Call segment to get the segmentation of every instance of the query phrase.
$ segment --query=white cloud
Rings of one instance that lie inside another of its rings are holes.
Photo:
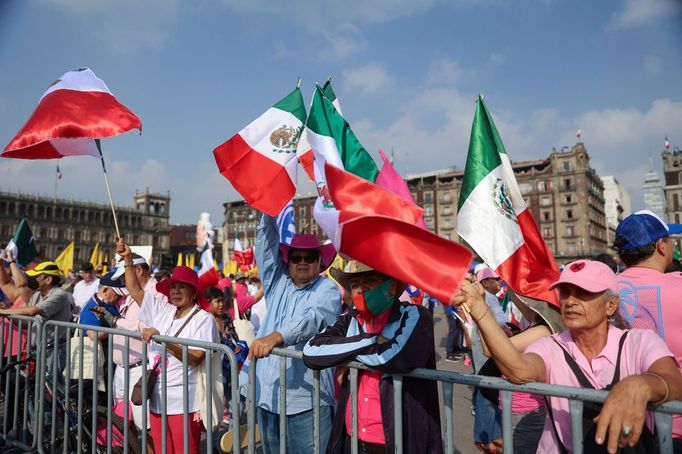
[[[505,64],[507,60],[507,56],[503,54],[498,53],[494,53],[490,55],[490,56],[487,63],[487,69],[489,70],[493,70]]]
[[[334,29],[334,31],[327,31],[323,32],[327,45],[323,47],[321,54],[325,59],[336,60],[344,59],[350,56],[358,53],[366,49],[368,45],[367,40],[359,29],[353,25],[349,24],[342,24]]]
[[[606,26],[607,30],[619,30],[642,25],[648,23],[661,16],[677,14],[682,10],[682,3],[676,0],[625,0],[623,9],[612,16]]]
[[[361,92],[374,94],[377,93],[387,93],[394,86],[395,82],[383,66],[376,64],[369,64],[365,66],[349,70],[343,72],[343,79],[345,87],[348,91],[356,90]]]
[[[654,77],[660,75],[662,71],[663,67],[663,59],[655,55],[648,55],[643,58],[642,65],[642,69],[645,75],[650,77]]]
[[[93,38],[116,53],[129,53],[148,48],[160,48],[173,38],[181,12],[181,0],[146,0],[142,2],[134,0],[50,0],[56,7],[80,20]]]
[[[446,57],[435,62],[429,70],[426,76],[426,83],[430,85],[452,85],[459,81],[464,76],[464,72],[458,63],[459,62]]]

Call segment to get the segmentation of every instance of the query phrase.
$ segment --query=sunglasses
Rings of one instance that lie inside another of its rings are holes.
[[[298,264],[304,261],[308,264],[311,264],[316,262],[319,261],[319,257],[316,255],[293,255],[289,257],[289,262],[294,264]]]

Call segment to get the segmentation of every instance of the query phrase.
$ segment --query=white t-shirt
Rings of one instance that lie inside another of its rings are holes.
[[[95,278],[90,283],[86,283],[83,279],[74,285],[73,294],[74,301],[80,312],[86,304],[92,297],[97,291],[99,284],[99,278]]]
[[[182,319],[175,319],[177,308],[173,305],[165,302],[149,293],[145,292],[142,306],[137,319],[150,327],[156,328],[161,335],[173,337],[195,309],[190,310]],[[183,372],[182,361],[178,360],[167,350],[166,360],[167,374],[167,415],[183,414]],[[176,337],[215,343],[218,335],[217,327],[213,316],[204,310],[199,310]],[[196,401],[197,367],[188,365],[188,409],[190,413],[198,411],[200,403]],[[150,411],[158,414],[162,414],[161,385],[161,367],[150,400]],[[162,354],[162,344],[150,343],[149,348],[149,367],[151,368]]]
[[[261,298],[258,302],[251,307],[251,311],[250,320],[252,324],[253,324],[257,334],[259,328],[262,321],[264,320],[267,309],[265,298]]]

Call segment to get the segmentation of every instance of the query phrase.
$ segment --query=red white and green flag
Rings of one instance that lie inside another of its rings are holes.
[[[76,71],[69,71],[52,84],[42,96],[37,107],[23,127],[4,149],[0,157],[27,159],[52,159],[66,156],[89,155],[99,157],[98,139],[111,137],[135,129],[141,130],[141,123],[138,117],[115,98],[105,83],[88,68],[83,68]]]
[[[542,300],[558,305],[557,292],[548,290],[549,285],[558,279],[559,271],[555,261],[534,220],[520,192],[509,158],[490,114],[481,97],[479,97],[472,128],[466,165],[460,193],[456,231],[490,267],[494,269],[516,293]]]
[[[338,251],[343,255],[360,261],[385,274],[404,282],[408,282],[425,291],[442,301],[449,301],[466,275],[472,260],[472,253],[464,246],[445,239],[418,226],[423,210],[417,206],[393,193],[351,173],[325,163],[325,171],[328,190],[325,196],[336,212],[337,223],[333,240]]]
[[[296,151],[306,118],[305,107],[300,89],[296,88],[292,92],[239,132],[214,150],[214,156],[221,174],[226,177],[250,205],[272,216],[277,216],[295,194],[297,165]]]

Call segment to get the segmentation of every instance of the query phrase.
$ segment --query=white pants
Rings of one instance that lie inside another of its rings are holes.
[[[113,382],[114,392],[114,404],[116,404],[123,401],[124,391],[125,370],[123,366],[116,366]],[[134,386],[143,374],[144,367],[138,366],[139,367],[129,368],[129,385],[128,400],[130,400]],[[133,405],[132,402],[129,404],[132,411],[134,421],[137,428],[140,429],[142,425],[142,405]],[[148,430],[150,428],[149,405],[147,411],[147,417],[146,421]]]

